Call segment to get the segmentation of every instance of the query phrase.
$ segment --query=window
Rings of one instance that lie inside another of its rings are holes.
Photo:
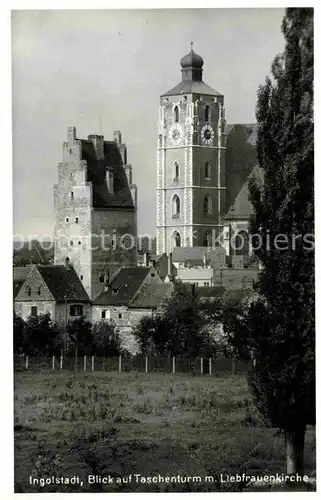
[[[79,245],[81,245],[81,241],[79,239],[78,244]]]
[[[173,247],[180,247],[181,245],[181,237],[178,231],[175,231],[172,236],[172,241]]]
[[[210,115],[210,107],[208,104],[205,108],[205,122],[209,122],[211,118]]]
[[[27,292],[28,296],[31,296],[31,288],[29,285],[27,288]]]
[[[120,319],[122,319],[122,314],[120,312],[118,315],[119,320]]]
[[[77,216],[75,219],[75,223],[78,224],[78,220],[79,220]]]
[[[207,216],[211,216],[212,214],[212,198],[208,195],[206,195],[204,201],[204,215]]]
[[[83,279],[83,275],[80,275],[81,282]]]
[[[101,313],[101,318],[104,319],[106,318],[106,310],[102,310]]]
[[[212,238],[210,233],[208,232],[206,232],[204,236],[204,246],[209,247],[213,246],[212,245]]]
[[[68,223],[69,221],[69,217],[66,217],[65,221]]]
[[[209,282],[204,282],[204,286],[206,287],[209,287]]]
[[[104,274],[100,274],[99,277],[99,283],[104,283]]]
[[[179,164],[178,162],[174,162],[173,168],[174,166],[173,176],[174,180],[178,180],[179,176]]]
[[[83,314],[83,306],[81,305],[70,305],[70,316],[82,316]]]
[[[74,198],[74,193],[73,190],[70,194],[70,197],[72,201]]]
[[[205,165],[205,177],[206,179],[210,179],[211,177],[211,173],[210,162],[206,162]]]
[[[172,202],[172,213],[173,217],[179,217],[180,215],[180,199],[178,195],[176,193],[173,197]]]
[[[179,122],[179,107],[176,105],[174,108],[174,120],[176,123]]]
[[[31,309],[31,316],[33,317],[37,317],[37,306],[32,306]]]
[[[70,240],[70,246],[73,246],[73,242],[74,241]]]
[[[37,293],[40,297],[41,293],[41,286],[39,286],[37,292]]]

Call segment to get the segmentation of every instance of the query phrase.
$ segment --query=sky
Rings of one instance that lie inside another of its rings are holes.
[[[156,235],[156,152],[159,97],[181,81],[180,58],[190,51],[190,42],[194,41],[194,51],[204,58],[203,80],[225,96],[226,119],[228,123],[255,123],[256,91],[269,72],[273,58],[285,47],[281,27],[284,9],[236,9],[225,9],[95,10],[72,10],[12,11],[13,187],[13,232],[29,239],[33,236],[52,235],[54,226],[53,186],[57,181],[57,164],[62,161],[62,144],[67,138],[67,127],[76,126],[78,138],[84,138],[93,133],[100,133],[100,116],[102,132],[106,140],[112,140],[113,130],[121,130],[123,139],[128,148],[128,162],[133,166],[133,181],[138,187],[138,231],[152,236]]]

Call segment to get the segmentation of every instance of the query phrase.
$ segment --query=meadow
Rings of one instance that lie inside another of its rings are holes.
[[[204,477],[246,473],[250,475],[283,473],[285,461],[283,439],[279,431],[266,425],[256,410],[244,375],[220,374],[197,376],[183,374],[78,372],[48,372],[43,373],[31,372],[19,372],[15,374],[15,419],[14,426],[15,448],[15,492],[125,492],[240,491],[245,485],[240,483],[205,482]],[[197,476],[202,478],[202,482],[170,482],[144,483],[127,479],[130,474],[140,474],[144,476]],[[316,468],[315,429],[309,428],[307,432],[305,456],[306,474],[311,475]],[[79,476],[83,484],[64,484],[30,485],[30,478],[68,477]],[[111,484],[88,484],[87,475],[115,478]]]

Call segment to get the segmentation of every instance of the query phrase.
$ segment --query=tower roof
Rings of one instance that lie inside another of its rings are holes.
[[[213,96],[223,96],[219,92],[204,83],[202,78],[204,59],[193,51],[193,42],[191,42],[191,49],[189,53],[181,58],[180,62],[182,75],[182,79],[180,83],[162,95],[161,97],[173,95],[178,95],[190,93],[210,95]]]

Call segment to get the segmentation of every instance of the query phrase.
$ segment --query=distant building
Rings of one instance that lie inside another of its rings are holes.
[[[156,271],[153,267],[124,267],[116,274],[111,282],[105,286],[105,290],[94,300],[92,318],[94,322],[105,320],[112,320],[115,324],[121,335],[124,348],[133,353],[137,352],[137,346],[132,333],[134,327],[143,316],[151,315],[159,306],[164,298],[171,288],[164,284]]]
[[[19,290],[15,298],[14,308],[16,313],[24,319],[26,319],[30,316],[49,313],[52,319],[56,321],[64,324],[69,321],[81,317],[91,320],[91,304],[87,293],[73,268],[62,266],[35,266],[30,268],[27,276]]]

